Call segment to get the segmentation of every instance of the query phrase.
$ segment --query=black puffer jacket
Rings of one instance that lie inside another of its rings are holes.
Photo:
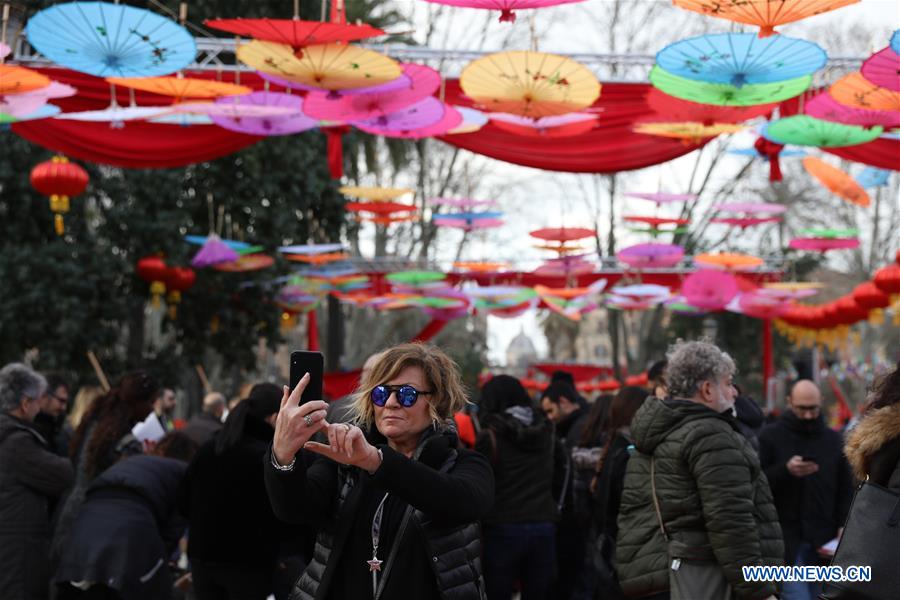
[[[0,598],[31,600],[46,597],[49,587],[49,545],[50,541],[49,502],[58,497],[72,484],[74,478],[72,466],[68,459],[53,454],[40,434],[27,422],[7,414],[0,414],[0,566]]]
[[[639,597],[666,591],[669,587],[668,558],[671,549],[673,556],[688,560],[694,557],[718,562],[738,599],[756,600],[776,594],[775,584],[743,581],[741,566],[778,565],[783,563],[783,547],[780,528],[770,489],[755,453],[731,419],[695,402],[649,398],[639,409],[632,422],[632,433],[637,451],[628,462],[618,521],[617,567],[622,588],[628,597]],[[650,470],[651,456],[655,461],[655,484],[661,511],[670,539],[668,548],[660,532],[651,490]]]
[[[454,429],[439,432],[427,431],[413,461],[391,449],[376,430],[368,438],[383,451],[383,463],[373,475],[354,467],[344,467],[322,457],[307,468],[299,458],[293,472],[280,472],[266,459],[266,486],[275,514],[284,521],[315,523],[319,529],[313,560],[297,583],[291,598],[302,600],[371,597],[371,580],[363,562],[371,557],[371,527],[378,500],[388,492],[378,556],[384,562],[383,571],[388,568],[387,558],[397,545],[392,576],[387,576],[381,600],[400,600],[414,597],[421,600],[479,600],[483,598],[478,520],[487,513],[493,500],[494,480],[488,461],[479,453],[455,449],[458,442]],[[414,508],[402,539],[394,539],[408,507]]]
[[[482,429],[476,440],[475,450],[485,455],[491,463],[495,480],[495,497],[492,509],[484,519],[484,524],[490,524],[557,521],[558,517],[557,506],[551,491],[554,463],[554,434],[552,422],[528,408],[518,407],[520,418],[505,413],[489,415],[482,420]]]

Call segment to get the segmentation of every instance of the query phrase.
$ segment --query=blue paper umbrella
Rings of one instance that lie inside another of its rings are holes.
[[[28,22],[26,31],[29,43],[47,58],[60,65],[81,72],[103,77],[141,77],[166,75],[182,69],[192,62],[196,54],[196,44],[188,31],[174,21],[150,11],[130,6],[100,2],[72,2],[53,6],[37,13]]]
[[[893,34],[890,40],[890,46],[893,51],[900,54],[900,30],[896,30]]]
[[[866,189],[886,186],[888,182],[890,174],[890,170],[881,169],[873,167],[866,167],[856,178],[857,182],[861,186]]]
[[[690,79],[714,83],[723,83],[740,87],[746,84],[772,83],[809,75],[823,67],[828,60],[824,50],[812,42],[778,35],[760,38],[754,33],[723,33],[706,35],[685,39],[671,44],[658,53],[656,59],[659,66],[670,73]]]

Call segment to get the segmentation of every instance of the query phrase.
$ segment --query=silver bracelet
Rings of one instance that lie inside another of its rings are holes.
[[[293,471],[296,461],[296,455],[288,465],[284,466],[280,465],[276,459],[274,453],[274,447],[271,452],[271,463],[273,467],[277,470],[284,472],[288,472]]]

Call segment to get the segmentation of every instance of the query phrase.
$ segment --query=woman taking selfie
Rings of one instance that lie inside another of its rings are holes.
[[[329,424],[325,419],[327,403],[318,401],[297,404],[310,379],[307,373],[293,391],[285,388],[265,477],[269,498],[276,515],[284,521],[313,523],[319,530],[313,559],[295,586],[293,597],[308,600],[348,598],[477,600],[484,597],[481,569],[478,521],[488,512],[493,501],[494,481],[490,465],[481,454],[460,449],[451,416],[465,406],[465,395],[455,363],[435,347],[419,344],[404,344],[385,351],[361,382],[352,404],[353,423]],[[308,441],[319,430],[327,436],[328,445]]]

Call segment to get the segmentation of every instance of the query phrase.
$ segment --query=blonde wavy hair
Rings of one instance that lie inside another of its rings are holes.
[[[380,353],[371,369],[367,372],[354,394],[350,410],[351,419],[355,424],[369,428],[374,424],[374,408],[370,398],[371,391],[378,385],[384,384],[398,376],[407,367],[418,367],[423,371],[428,388],[433,394],[420,396],[419,401],[426,401],[432,421],[443,422],[464,408],[467,402],[466,393],[456,363],[435,346],[419,343],[406,343],[385,350]]]

